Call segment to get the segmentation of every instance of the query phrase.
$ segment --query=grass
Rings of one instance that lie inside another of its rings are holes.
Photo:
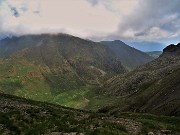
[[[78,89],[78,88],[86,86],[85,85],[85,83],[81,80],[80,79],[77,75],[73,73],[67,74],[63,75],[65,74],[61,74],[47,73],[42,74],[44,75],[46,82],[51,88],[51,93],[54,95],[56,95],[66,91]]]
[[[89,88],[87,87],[85,87],[81,89],[74,90],[63,92],[60,94],[59,94],[53,99],[53,103],[58,103],[56,104],[62,105],[68,107],[77,108],[81,108],[85,107],[88,103],[89,101],[85,96],[89,90]]]
[[[47,84],[42,81],[39,81],[35,79],[31,79],[33,80],[29,80],[24,83],[23,87],[17,90],[16,89],[15,95],[26,98],[35,100],[40,101],[46,101],[51,102],[53,98],[52,94],[51,93],[50,88]]]
[[[97,110],[102,108],[106,106],[110,106],[116,104],[119,99],[118,97],[112,97],[114,98],[106,96],[100,96],[102,95],[97,96],[96,94],[92,95],[92,91],[88,91],[90,92],[86,94],[86,98],[90,101],[89,102],[83,109],[88,110],[98,111]]]
[[[18,96],[39,101],[44,101],[48,102],[55,103],[69,107],[78,108],[82,108],[88,104],[88,99],[86,99],[85,95],[89,90],[89,86],[86,86],[84,82],[73,72],[72,73],[63,75],[64,74],[57,74],[53,73],[52,74],[50,70],[44,71],[44,67],[38,66],[28,61],[23,59],[21,60],[16,60],[16,62],[15,63],[13,59],[10,59],[6,60],[0,61],[0,92],[1,92]]]
[[[88,103],[89,102],[88,99],[85,98],[86,93],[89,91],[89,86],[80,88],[82,89],[69,90],[62,92],[59,94],[55,95],[51,93],[51,87],[46,83],[42,81],[40,81],[33,79],[35,80],[31,80],[27,81],[21,89],[16,90],[15,95],[22,97],[39,101],[44,101],[52,103],[54,103],[65,106],[75,108],[81,108],[85,107]]]
[[[164,130],[170,130],[174,132],[180,132],[180,127],[179,125],[180,121],[180,117],[176,117],[172,116],[173,117],[165,116],[159,116],[151,114],[143,113],[120,113],[116,116],[119,117],[128,118],[141,122],[143,124],[142,131],[140,131],[144,134],[145,134],[151,131]]]
[[[104,105],[104,103],[108,103],[113,102],[110,98],[100,96],[96,97],[96,94],[93,92],[89,92],[94,88],[92,88],[84,83],[76,73],[75,71],[71,73],[65,74],[59,74],[53,73],[52,74],[50,70],[45,71],[43,70],[44,68],[40,66],[41,65],[37,66],[35,64],[31,63],[24,59],[20,60],[16,60],[16,63],[13,62],[13,60],[9,59],[0,62],[0,75],[1,73],[0,82],[0,91],[8,94],[12,94],[18,96],[39,101],[44,101],[61,105],[74,108],[84,108],[88,110],[93,109],[91,110],[96,110]]]
[[[0,133],[1,133],[5,134],[9,132],[11,134],[31,134],[35,135],[48,133],[53,132],[64,132],[68,133],[73,132],[78,132],[83,133],[89,135],[100,135],[107,134],[118,135],[118,133],[121,133],[125,135],[128,135],[128,131],[126,129],[123,125],[117,124],[111,121],[106,120],[102,120],[101,117],[104,116],[104,115],[72,109],[51,104],[34,101],[11,96],[2,94],[0,94],[1,99],[0,103],[1,102],[0,106],[1,110],[6,109],[6,111],[1,111],[0,114],[0,123],[5,128],[0,128]],[[6,103],[7,104],[2,104],[2,102]]]
[[[156,133],[157,132],[164,129],[171,130],[174,134],[175,132],[179,133],[180,131],[179,122],[180,124],[180,117],[157,116],[152,114],[132,113],[119,113],[114,115],[104,114],[87,111],[73,109],[52,104],[48,103],[39,102],[25,99],[3,94],[0,94],[0,124],[4,128],[0,128],[0,134],[6,134],[8,133],[13,135],[24,134],[30,135],[31,134],[37,135],[42,134],[54,132],[63,132],[67,133],[76,132],[83,133],[86,135],[130,135],[132,134],[128,129],[126,124],[117,123],[119,121],[130,120],[128,125],[132,125],[131,122],[135,121],[143,124],[141,128],[140,127],[140,132],[137,133],[137,135],[147,135],[148,132],[152,131]]]

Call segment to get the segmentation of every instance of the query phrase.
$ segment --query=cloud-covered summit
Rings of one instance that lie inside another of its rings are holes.
[[[146,41],[154,41],[175,42],[179,42],[180,38],[180,0],[112,0],[79,0],[77,1],[71,0],[5,0],[0,0],[0,35],[20,35],[28,34],[51,33],[66,33],[71,34],[85,38],[89,38],[95,40],[100,40],[107,39],[105,40],[121,39],[131,41],[141,40]]]

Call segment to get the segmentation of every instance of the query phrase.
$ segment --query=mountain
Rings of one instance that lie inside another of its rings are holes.
[[[155,114],[174,115],[180,116],[180,77],[179,79],[180,73],[180,43],[176,45],[170,45],[163,50],[163,54],[158,58],[146,64],[141,66],[134,70],[125,74],[116,76],[108,80],[99,90],[99,94],[102,94],[114,97],[120,97],[118,104],[114,109],[115,112],[128,111],[155,113]]]
[[[162,53],[161,51],[153,51],[151,52],[146,52],[148,55],[154,58],[158,58]]]
[[[41,134],[48,135],[121,135],[127,135],[131,134],[142,135],[146,135],[153,132],[156,134],[166,134],[177,135],[180,131],[179,122],[180,124],[180,117],[175,117],[159,116],[147,114],[129,113],[123,113],[120,115],[111,115],[73,109],[52,104],[43,102],[39,102],[25,99],[10,95],[0,94],[0,134],[6,134],[17,135],[24,134],[37,135]]]
[[[153,60],[153,58],[149,56],[145,53],[138,50],[127,45],[123,42],[119,40],[114,40],[116,41],[102,41],[101,43],[105,45],[111,49],[121,60],[122,64],[129,69],[132,69],[144,64]]]
[[[0,134],[32,134],[36,135],[40,134],[51,135],[57,134],[70,135],[84,134],[91,135],[124,135],[135,134],[139,135],[156,134],[165,134],[178,135],[180,132],[179,122],[180,124],[180,118],[175,116],[180,116],[180,90],[180,81],[179,77],[180,73],[180,44],[176,45],[171,45],[165,48],[162,55],[158,58],[127,73],[126,67],[121,62],[120,56],[117,55],[114,50],[107,46],[100,43],[89,41],[72,36],[63,34],[52,35],[46,34],[42,35],[29,35],[17,37],[7,38],[0,41],[0,126]],[[94,107],[100,109],[95,112],[82,110],[73,109],[68,107],[90,109]],[[67,106],[67,107],[58,106],[60,105]],[[171,115],[169,116],[161,116],[163,115]]]
[[[86,105],[89,101],[84,96],[89,90],[93,86],[99,85],[108,78],[114,75],[120,74],[126,72],[126,69],[122,66],[121,62],[111,50],[107,47],[98,43],[92,42],[68,35],[62,34],[52,35],[44,34],[42,35],[29,35],[18,37],[7,38],[0,41],[0,54],[2,59],[0,61],[0,91],[5,93],[42,101],[47,101],[51,102],[65,105],[78,108]]]
[[[162,51],[166,46],[164,43],[154,42],[143,41],[141,42],[127,42],[129,46],[130,45],[132,47],[133,47],[144,52],[158,51]]]

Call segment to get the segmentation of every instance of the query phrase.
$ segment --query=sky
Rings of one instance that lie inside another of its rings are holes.
[[[89,39],[96,41],[107,40],[117,40],[117,39],[125,41],[145,41],[162,42],[167,44],[180,42],[180,0],[0,0],[0,37],[3,37],[12,35],[16,35],[18,36],[28,34],[57,33],[65,33],[80,37],[82,38]]]

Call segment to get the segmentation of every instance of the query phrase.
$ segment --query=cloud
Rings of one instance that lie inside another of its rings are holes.
[[[94,6],[98,4],[99,4],[99,0],[86,0],[92,4],[92,6]]]
[[[119,28],[116,34],[121,34],[119,35],[125,38],[126,38],[126,34],[129,30],[129,35],[131,38],[138,39],[147,40],[160,39],[167,38],[175,34],[175,32],[177,36],[180,36],[178,33],[179,33],[180,29],[180,7],[179,9],[180,1],[178,0],[172,0],[174,1],[168,0],[149,0],[143,1],[145,0],[139,0],[139,2],[133,13],[125,17],[124,22],[122,22],[119,26]]]
[[[70,0],[53,0],[53,2],[49,0],[45,0],[41,1],[37,0],[30,1],[24,0],[4,0],[0,6],[0,27],[1,33],[11,33],[19,35],[33,33],[56,33],[63,32],[83,37],[85,38],[95,34],[98,35],[103,35],[114,32],[118,28],[119,20],[116,15],[112,12],[108,10],[101,4],[97,5],[96,7],[92,7],[86,0],[80,0],[76,1]]]
[[[19,17],[20,15],[16,8],[14,7],[10,7],[10,9],[12,13],[12,15],[16,16],[14,17]]]
[[[111,40],[115,39],[132,40],[149,40],[147,41],[155,40],[159,41],[168,40],[177,40],[180,36],[180,0],[112,0],[80,0],[76,1],[72,0],[6,0],[0,0],[0,34],[9,35],[15,34],[16,35],[30,34],[45,33],[66,33],[78,36],[95,40]]]

